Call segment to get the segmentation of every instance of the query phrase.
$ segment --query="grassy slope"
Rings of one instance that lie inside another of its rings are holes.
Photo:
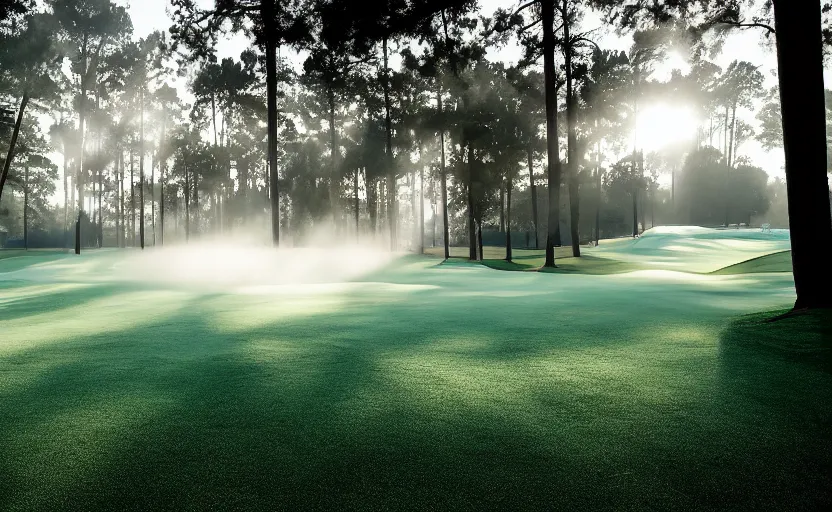
[[[17,272],[0,284],[0,510],[73,510],[371,508],[538,509],[770,509],[821,508],[832,503],[828,484],[832,462],[832,376],[827,367],[828,319],[796,318],[768,325],[743,313],[786,306],[793,298],[788,275],[657,277],[560,275],[492,272],[477,265],[441,265],[416,257],[406,258],[351,285],[316,295],[303,290],[257,294],[161,284],[92,283],[72,270],[85,263],[103,273],[122,256],[110,252],[73,259],[61,278],[38,283]],[[810,341],[807,348],[767,343],[781,338]]]
[[[732,265],[722,268],[712,273],[716,275],[731,275],[757,273],[778,272],[792,272],[792,266],[791,251],[783,251],[754,258]]]

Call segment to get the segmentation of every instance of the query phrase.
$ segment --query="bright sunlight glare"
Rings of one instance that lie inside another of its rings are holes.
[[[693,139],[699,124],[690,109],[686,107],[674,106],[663,104],[656,104],[648,107],[639,113],[637,125],[637,146],[646,152],[657,151],[673,144]]]

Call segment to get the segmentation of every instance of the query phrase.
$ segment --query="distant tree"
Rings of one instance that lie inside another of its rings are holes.
[[[832,269],[817,247],[832,245],[832,214],[829,197],[823,80],[824,44],[832,42],[830,25],[831,2],[815,0],[802,1],[776,0],[763,3],[762,10],[748,18],[748,12],[754,10],[754,3],[722,0],[689,0],[659,3],[647,0],[602,0],[598,2],[604,8],[608,18],[626,28],[677,21],[693,28],[698,34],[713,28],[759,28],[768,36],[774,36],[777,50],[780,101],[782,113],[793,266],[797,296],[795,309],[832,307],[832,291],[828,284],[832,279]]]
[[[284,45],[297,47],[309,39],[310,29],[308,25],[306,1],[298,0],[214,0],[212,8],[199,8],[193,0],[171,0],[175,23],[170,30],[176,48],[180,43],[191,52],[189,58],[203,61],[215,59],[214,54],[218,39],[229,27],[234,32],[242,32],[249,36],[265,53],[267,111],[267,131],[272,234],[273,244],[279,246],[280,230],[280,215],[277,165],[278,161],[277,139],[278,135],[278,83],[277,50]]]

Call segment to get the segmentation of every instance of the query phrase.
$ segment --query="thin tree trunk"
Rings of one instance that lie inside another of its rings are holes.
[[[136,247],[136,216],[135,193],[134,157],[132,146],[130,152],[130,174],[131,178],[130,185],[130,203],[131,215],[132,247]]]
[[[637,238],[639,236],[638,223],[638,192],[635,188],[632,193],[633,211],[633,238]]]
[[[501,182],[500,189],[500,215],[499,219],[500,227],[499,226],[500,232],[505,232],[505,190]]]
[[[597,162],[596,167],[596,197],[597,201],[596,205],[595,226],[595,242],[596,248],[600,243],[600,214],[602,203],[602,187],[601,158],[600,140],[596,145]],[[596,125],[597,127],[597,120]]]
[[[125,205],[124,188],[125,168],[124,155],[123,151],[120,151],[121,169],[121,173],[119,182],[120,194],[119,206],[120,210],[121,226],[121,231],[119,235],[119,244],[121,248],[126,248],[126,221],[124,207]]]
[[[832,221],[827,174],[826,131],[820,6],[818,1],[799,2],[783,0],[773,0],[777,38],[777,51],[784,144],[790,232],[794,278],[797,297],[795,309],[832,307],[832,270],[826,253],[819,248],[832,246]]]
[[[194,202],[194,224],[195,234],[199,235],[200,231],[200,218],[198,182],[198,174],[196,168],[193,171]]]
[[[144,163],[144,90],[142,87],[141,92],[141,103],[140,126],[139,170],[140,178],[140,186],[139,190],[140,196],[139,234],[140,246],[143,251],[145,244],[145,211],[144,190],[145,186]]]
[[[469,260],[473,261],[477,260],[477,242],[475,220],[473,194],[473,175],[474,155],[473,142],[468,142],[468,159],[467,188],[468,229],[469,231]]]
[[[185,206],[185,238],[187,244],[189,242],[190,234],[190,182],[189,173],[187,168],[187,164],[183,161],[183,166],[185,177],[185,188],[184,192]]]
[[[512,181],[510,176],[506,184],[506,197],[507,201],[506,206],[506,261],[511,262],[512,260],[512,250],[511,227],[511,205]]]
[[[534,175],[533,154],[533,149],[530,144],[527,149],[528,164],[529,172],[530,188],[532,211],[532,218],[535,237],[534,244],[535,249],[539,249],[539,235],[538,226],[539,222],[538,213],[538,203],[537,192]]]
[[[388,170],[388,209],[387,213],[390,232],[391,251],[395,251],[397,247],[396,210],[396,176],[395,167],[392,149],[392,128],[389,75],[388,54],[388,40],[385,35],[382,42],[384,71],[383,74],[383,88],[385,111],[386,146]]]
[[[478,257],[478,261],[483,261],[484,259],[483,245],[482,232],[482,219],[478,219],[476,223],[477,229],[477,237]]]
[[[156,245],[156,236],[155,213],[155,198],[156,200],[155,191],[155,170],[157,163],[156,161],[151,161],[151,179],[150,183],[151,199],[151,218],[152,240],[152,246],[155,247]]]
[[[62,144],[63,160],[62,164],[63,170],[64,205],[64,218],[63,222],[64,240],[64,249],[66,249],[68,244],[67,233],[69,201],[68,194],[69,196],[68,169],[67,148],[65,143]],[[63,123],[63,119],[61,119],[61,126]]]
[[[424,166],[420,160],[420,173],[419,177],[420,183],[420,191],[419,196],[420,200],[419,217],[419,253],[424,255],[424,240],[425,236],[424,215],[424,204],[425,200],[424,195]]]
[[[732,113],[730,133],[728,152],[728,166],[733,168],[733,164],[736,157],[734,153],[735,134],[736,124],[736,108],[737,106],[735,101],[732,107]]]
[[[440,157],[441,193],[443,220],[443,231],[444,257],[446,260],[450,258],[449,245],[449,219],[448,212],[447,189],[446,163],[445,158],[445,135],[444,126],[440,132]],[[439,115],[442,116],[442,103],[441,86],[438,86],[437,98]]]
[[[23,189],[24,193],[23,222],[24,249],[28,251],[28,226],[29,192],[29,166],[27,162],[24,167],[24,184]]]
[[[267,96],[267,124],[268,186],[271,208],[272,240],[275,247],[279,246],[280,230],[280,214],[277,149],[278,114],[277,99],[277,43],[275,39],[274,28],[267,23],[265,32],[266,40],[266,74]],[[273,4],[273,0],[265,0],[261,3],[263,19],[271,19]]]
[[[356,240],[357,242],[360,240],[359,217],[360,210],[359,197],[359,179],[360,169],[356,168],[354,172],[354,200]]]
[[[165,145],[166,141],[166,129],[167,107],[166,105],[163,110],[163,115],[161,125],[161,136],[159,156],[159,166],[160,174],[159,178],[160,190],[160,201],[159,205],[160,213],[160,235],[159,242],[162,247],[164,244],[164,236],[165,232],[164,219],[165,212],[164,203],[164,177],[166,157],[166,149]]]

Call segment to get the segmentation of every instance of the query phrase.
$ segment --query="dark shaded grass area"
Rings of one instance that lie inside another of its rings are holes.
[[[832,376],[829,371],[830,317],[812,315],[765,324],[766,315],[746,316],[727,323],[717,304],[700,306],[697,315],[675,315],[667,297],[647,297],[638,305],[655,311],[636,317],[630,296],[593,277],[598,293],[569,298],[570,288],[543,296],[521,295],[539,286],[535,275],[487,273],[480,287],[469,287],[470,276],[450,276],[441,268],[412,270],[420,259],[412,257],[366,277],[368,281],[436,284],[438,288],[404,292],[379,290],[342,292],[339,308],[247,326],[216,316],[227,311],[244,318],[255,308],[280,309],[286,299],[270,297],[245,305],[234,295],[194,294],[176,314],[131,328],[96,334],[95,316],[88,333],[30,345],[0,355],[0,510],[94,510],[457,509],[731,510],[821,509],[831,504],[829,481],[832,459]],[[39,311],[55,312],[145,288],[103,285],[86,288],[70,299],[60,293],[19,306],[0,321]],[[500,291],[521,294],[509,300]]]

